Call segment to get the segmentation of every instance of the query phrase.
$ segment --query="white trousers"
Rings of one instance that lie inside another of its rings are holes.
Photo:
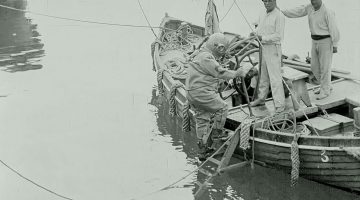
[[[265,100],[268,94],[269,90],[269,86],[271,86],[272,95],[274,102],[276,108],[285,107],[285,99],[284,90],[282,82],[281,63],[281,55],[282,57],[281,45],[273,44],[263,44],[262,58],[261,75],[259,85],[259,89],[258,98],[264,100]]]
[[[313,73],[315,77],[320,83],[320,93],[322,93],[326,95],[330,95],[331,83],[331,68],[333,51],[333,47],[332,43],[331,38],[325,38],[327,39],[317,40],[312,40],[311,61],[311,68]]]

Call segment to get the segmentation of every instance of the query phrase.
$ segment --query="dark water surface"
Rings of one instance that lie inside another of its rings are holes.
[[[154,192],[180,179],[197,167],[195,136],[194,131],[184,134],[181,130],[181,120],[169,117],[166,106],[160,105],[156,89],[156,75],[152,70],[152,62],[150,54],[150,45],[154,38],[150,30],[90,24],[49,18],[0,8],[0,106],[0,159],[32,180],[60,194],[77,200],[122,199],[193,199],[194,183],[198,178],[196,172],[180,182],[175,187],[164,191]],[[255,166],[254,170],[248,167],[229,172],[215,178],[209,189],[200,199],[242,199],[246,200],[331,199],[360,199],[358,195],[302,179],[295,191],[289,187],[290,175],[276,170]],[[6,5],[55,16],[114,23],[142,25],[146,24],[136,1],[101,0],[49,0],[13,1],[7,0]],[[343,44],[339,47],[340,53],[333,59],[336,65],[359,74],[359,17],[360,3],[356,0],[347,0],[345,4],[335,0],[326,3],[339,10],[337,14],[343,33]],[[187,20],[202,25],[207,0],[201,0],[143,0],[142,4],[152,24],[157,26],[166,11],[172,16]],[[47,200],[60,198],[37,187],[21,178],[4,166],[0,164],[0,200]],[[310,45],[305,18],[291,23],[287,22],[288,28],[285,51],[305,56]],[[222,23],[225,30],[246,34],[250,31],[234,7]],[[262,5],[252,0],[240,0],[244,12],[250,21],[254,19]],[[232,2],[217,0],[219,15],[223,17]],[[292,6],[304,1],[278,0],[280,6]]]

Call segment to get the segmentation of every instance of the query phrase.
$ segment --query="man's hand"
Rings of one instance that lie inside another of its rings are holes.
[[[333,53],[337,53],[338,51],[337,47],[333,47]]]
[[[257,37],[261,42],[262,40],[262,36],[257,34],[258,33],[252,32],[250,33],[250,37],[255,37],[253,36]]]

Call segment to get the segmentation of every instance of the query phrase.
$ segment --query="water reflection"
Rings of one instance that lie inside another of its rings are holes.
[[[40,57],[44,56],[43,44],[40,38],[40,34],[37,30],[37,24],[33,24],[32,20],[26,16],[24,12],[16,11],[0,7],[0,26],[2,31],[0,33],[0,69],[4,71],[12,73],[22,71],[41,69],[42,65],[38,63],[41,61]],[[26,9],[27,5],[27,2],[23,0],[15,0],[13,1],[1,1],[3,5],[4,5],[18,9]]]
[[[305,199],[309,200],[313,199],[319,200],[323,199],[330,200],[351,200],[360,198],[356,194],[344,191],[308,180],[300,178],[297,188],[290,188],[290,175],[278,170],[255,165],[254,169],[249,165],[242,168],[231,170],[214,177],[208,187],[198,199],[203,200],[213,199],[216,200],[220,199],[253,200],[300,200]],[[187,156],[188,164],[196,167],[200,165],[196,158],[196,151],[197,151],[195,130],[193,130],[189,133],[183,133],[181,126],[181,119],[170,117],[168,108],[168,104],[163,97],[159,96],[155,87],[152,91],[152,97],[149,103],[158,109],[156,113],[156,121],[159,128],[160,135],[164,137],[171,137],[171,145],[175,146],[179,151],[183,151]],[[192,180],[187,179],[188,183],[181,182],[183,188],[190,188],[195,195],[196,190],[195,181],[203,182],[206,177],[203,173],[197,173],[192,176]],[[206,168],[214,170],[215,166],[208,165]]]

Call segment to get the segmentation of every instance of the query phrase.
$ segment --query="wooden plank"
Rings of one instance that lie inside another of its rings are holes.
[[[239,163],[238,163],[225,167],[221,168],[220,171],[221,172],[223,172],[239,168],[249,164],[249,163],[248,161],[244,161]]]
[[[300,165],[300,172],[301,170],[301,169],[312,168],[319,169],[317,168],[324,169],[360,169],[360,162],[348,163],[336,163],[316,162],[301,162]],[[261,155],[256,155],[255,157],[259,160],[264,162],[267,164],[271,164],[277,166],[290,167],[293,165],[292,164],[291,160],[280,160],[268,157]]]
[[[238,143],[240,138],[240,134],[239,132],[235,132],[235,136],[234,134],[233,137],[232,137],[230,145],[227,148],[221,160],[221,162],[219,166],[218,170],[220,170],[228,165],[233,154],[235,149],[236,149]]]
[[[359,137],[360,135],[360,107],[356,107],[358,108],[354,108],[353,111],[354,117],[354,121],[355,127],[357,131],[354,135],[354,136]]]
[[[302,169],[300,173],[303,175],[328,175],[332,176],[339,175],[358,176],[360,176],[360,169]]]
[[[278,153],[275,151],[271,151],[267,150],[265,153],[264,150],[260,148],[256,148],[255,153],[255,155],[259,155],[264,156],[268,158],[275,159],[281,161],[285,161],[290,160],[291,156],[291,152],[287,153],[281,152],[283,153]],[[324,155],[326,155],[328,159],[328,163],[356,163],[359,161],[357,160],[351,156],[347,155],[339,156],[334,155],[330,155],[326,152],[324,152]],[[302,152],[300,152],[300,161],[303,162],[322,162],[323,157],[324,158],[322,154],[320,153],[317,155],[310,155],[302,154]]]
[[[336,147],[360,147],[360,138],[355,137],[343,136],[336,137],[324,136],[315,136],[309,135],[307,136],[301,135],[298,141],[298,144],[302,145],[311,146],[315,146]],[[293,139],[294,135],[290,133],[286,133],[271,131],[270,130],[257,128],[255,132],[255,137],[262,139],[291,144],[291,143]]]
[[[311,72],[311,65],[307,63],[293,60],[287,59],[283,59],[283,63],[286,64],[290,65],[291,67],[296,66],[294,67],[299,67],[299,71],[300,70]],[[345,70],[332,67],[331,71],[334,72],[345,74],[350,74],[350,72]]]
[[[296,81],[294,80],[304,79],[308,77],[309,76],[308,74],[303,72],[287,66],[283,66],[285,67],[282,67],[283,73],[283,77],[289,80]]]
[[[353,106],[360,107],[360,94],[355,94],[351,96],[347,96],[345,100],[346,100],[346,102],[353,105]]]

